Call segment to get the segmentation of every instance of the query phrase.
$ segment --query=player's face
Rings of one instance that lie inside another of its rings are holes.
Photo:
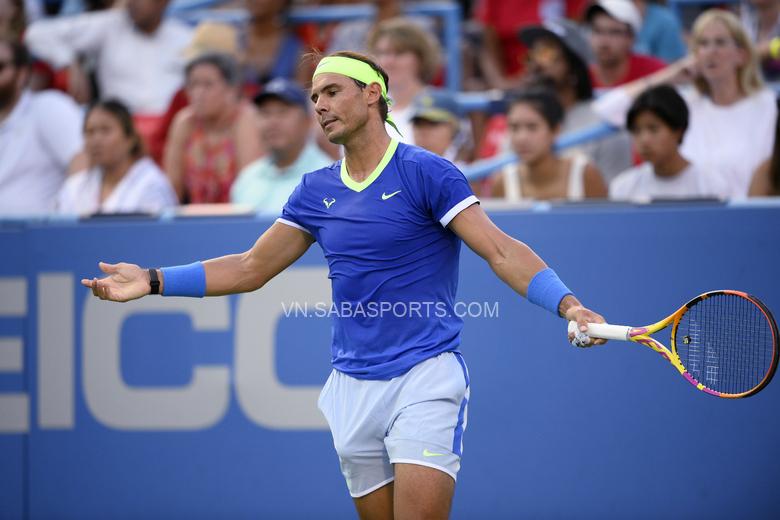
[[[434,122],[421,119],[413,121],[413,129],[414,143],[419,146],[436,154],[443,155],[451,145],[455,134],[455,130],[453,124],[446,122]]]
[[[681,134],[680,130],[673,130],[661,119],[652,112],[645,111],[639,113],[635,120],[631,132],[637,152],[642,159],[656,165],[665,162],[677,151]]]
[[[335,73],[318,74],[313,82],[311,91],[317,119],[326,137],[334,144],[344,144],[356,132],[363,128],[368,120],[368,114],[369,106],[364,94],[364,89],[360,89],[351,78]]]
[[[512,106],[507,117],[510,140],[513,151],[526,163],[534,163],[544,158],[552,152],[552,148],[556,133],[538,111],[530,105],[525,103],[519,103]]]
[[[216,66],[206,63],[202,63],[192,68],[187,78],[186,91],[190,104],[196,116],[208,119],[219,117],[224,112],[227,105],[236,95],[234,88],[228,84]]]
[[[126,135],[118,119],[111,113],[96,107],[89,114],[86,121],[84,133],[85,141],[85,150],[88,156],[90,165],[104,168],[113,166],[128,158],[134,143],[132,137]]]
[[[591,29],[591,44],[594,55],[598,64],[603,67],[613,67],[621,63],[629,57],[633,43],[633,37],[630,30],[626,24],[615,19],[605,14],[598,14],[593,17]]]
[[[276,151],[285,151],[302,147],[305,143],[309,133],[309,116],[300,106],[289,104],[277,99],[266,99],[258,108],[261,138],[267,149],[272,153]]]
[[[746,62],[746,53],[737,44],[726,26],[720,20],[713,20],[712,22],[704,26],[700,32],[693,37],[694,53],[696,60],[697,69],[707,82],[714,83],[732,79],[736,75],[738,70]]]

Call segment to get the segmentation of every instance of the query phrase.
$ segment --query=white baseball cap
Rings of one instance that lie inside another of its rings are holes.
[[[600,12],[604,12],[611,17],[630,26],[634,35],[639,34],[642,24],[642,16],[632,0],[599,0],[587,8],[585,15],[586,22],[590,23],[594,15]]]

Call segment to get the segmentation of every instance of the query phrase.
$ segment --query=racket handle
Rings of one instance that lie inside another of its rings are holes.
[[[590,337],[612,340],[620,340],[624,341],[628,340],[629,334],[631,327],[598,323],[589,323],[587,333]],[[569,325],[569,331],[574,332],[578,330],[576,322],[570,320]]]

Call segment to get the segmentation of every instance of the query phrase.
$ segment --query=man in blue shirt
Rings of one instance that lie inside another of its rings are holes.
[[[314,73],[311,95],[320,125],[329,140],[344,147],[346,157],[332,166],[306,174],[287,202],[281,215],[249,251],[184,266],[146,270],[132,264],[100,265],[109,277],[81,281],[102,299],[124,301],[158,293],[168,296],[212,296],[257,290],[298,259],[316,241],[328,260],[335,310],[332,349],[333,371],[321,394],[319,404],[330,425],[342,470],[361,518],[444,518],[448,517],[463,445],[469,390],[468,372],[459,351],[461,321],[453,311],[461,240],[484,258],[500,278],[531,301],[586,328],[586,322],[604,322],[602,317],[584,307],[531,249],[499,230],[481,209],[464,176],[449,162],[417,147],[400,144],[387,134],[384,123],[394,124],[388,113],[387,74],[366,56],[341,51],[323,59]]]

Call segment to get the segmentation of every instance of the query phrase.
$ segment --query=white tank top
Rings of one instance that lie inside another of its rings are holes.
[[[577,201],[584,199],[585,195],[584,182],[584,172],[589,160],[586,155],[582,153],[575,153],[570,156],[571,164],[568,179],[566,200]],[[506,200],[511,201],[519,201],[523,199],[521,184],[517,174],[516,165],[509,165],[502,169],[504,184],[504,195]]]

